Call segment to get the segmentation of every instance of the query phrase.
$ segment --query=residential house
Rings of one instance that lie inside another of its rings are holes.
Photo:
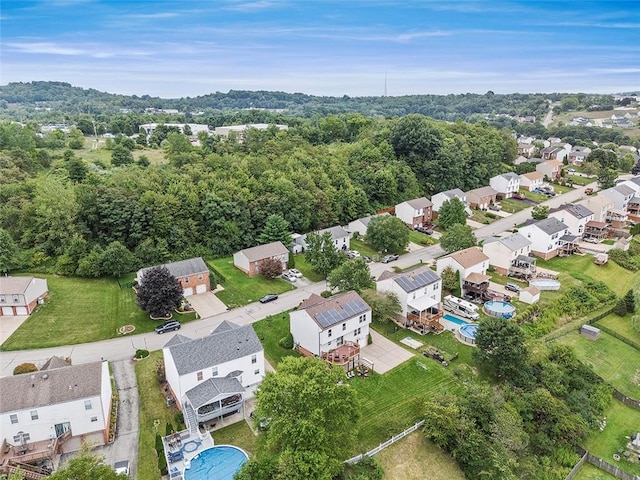
[[[627,205],[628,220],[636,223],[640,221],[640,196],[634,196],[629,202],[628,207]]]
[[[546,260],[554,257],[559,254],[566,241],[561,240],[564,236],[569,234],[569,227],[554,217],[551,217],[525,226],[519,229],[519,233],[531,242],[531,252],[535,255]]]
[[[369,224],[372,219],[381,216],[388,216],[390,213],[385,213],[378,215],[369,215],[355,220],[350,222],[347,226],[345,230],[351,235],[357,232],[362,237],[366,236],[367,230]]]
[[[490,186],[486,186],[466,192],[467,200],[470,207],[485,210],[492,204],[496,202],[498,193],[495,189]]]
[[[532,191],[539,188],[543,186],[544,182],[544,175],[538,171],[534,171],[520,175],[520,187],[529,191]]]
[[[38,304],[43,302],[48,293],[48,285],[46,279],[33,277],[20,277],[9,276],[5,277],[0,277],[0,316],[15,316],[30,315]]]
[[[632,178],[620,183],[620,185],[622,185],[626,186],[630,188],[635,192],[634,196],[640,196],[640,176],[636,176]]]
[[[350,249],[350,233],[344,228],[340,226],[335,226],[313,232],[311,233],[318,235],[322,235],[326,233],[330,233],[333,244],[336,249],[345,251]],[[302,253],[307,247],[307,234],[294,234],[292,236],[292,249],[293,253]]]
[[[270,260],[276,260],[281,263],[282,271],[287,270],[289,250],[279,241],[278,241],[241,250],[233,254],[234,266],[251,276],[257,275],[261,272],[261,268],[265,261]]]
[[[479,247],[475,246],[439,258],[436,262],[436,271],[440,276],[446,267],[451,267],[455,272],[459,272],[460,280],[460,285],[463,296],[470,294],[474,296],[480,296],[488,290],[489,284],[489,278],[486,274],[489,264],[489,258]]]
[[[556,218],[569,227],[569,234],[582,238],[585,233],[585,228],[588,222],[594,220],[594,212],[590,210],[585,206],[581,204],[566,203],[555,209],[552,209],[549,213],[549,217],[553,217]]]
[[[228,321],[224,321],[207,336],[193,340],[177,333],[163,348],[165,374],[167,382],[177,406],[181,409],[190,428],[198,424],[213,421],[226,415],[243,409],[245,400],[252,397],[255,389],[265,377],[264,349],[251,325],[240,326]]]
[[[514,160],[514,165],[518,165],[522,163],[527,163],[531,160],[529,158],[521,155],[518,155]]]
[[[499,273],[507,276],[514,265],[520,257],[525,257],[530,258],[531,248],[531,241],[527,239],[517,232],[510,235],[502,237],[492,237],[485,240],[482,247],[482,251],[489,259],[489,264]],[[532,266],[533,271],[525,272],[525,275],[532,275],[535,271],[535,261],[527,263]]]
[[[513,172],[508,172],[492,177],[490,180],[490,186],[503,198],[509,198],[513,196],[513,194],[518,192],[520,188],[520,179],[519,175]]]
[[[536,165],[536,171],[540,173],[549,180],[553,180],[558,178],[562,169],[563,165],[562,161],[553,159],[551,160],[544,161]]]
[[[432,196],[431,201],[433,205],[433,211],[438,212],[442,206],[446,201],[450,201],[454,198],[458,198],[465,206],[465,210],[468,216],[471,216],[473,213],[468,206],[467,201],[466,194],[460,189],[456,188],[451,190],[440,192]]]
[[[601,193],[597,195],[589,196],[577,203],[584,206],[593,212],[594,216],[593,220],[597,222],[607,222],[608,211],[616,207],[612,199]]]
[[[628,204],[631,199],[636,194],[635,190],[627,185],[619,184],[615,186],[602,191],[601,194],[607,196],[613,201],[614,205],[614,209],[621,211],[626,211]]]
[[[517,151],[518,155],[521,155],[527,158],[531,157],[535,154],[536,146],[530,143],[518,143],[517,147]]]
[[[575,166],[580,166],[592,151],[589,147],[578,146],[574,146],[571,151],[568,155],[568,163]]]
[[[302,302],[297,309],[290,312],[290,329],[296,350],[307,356],[318,356],[334,364],[341,365],[347,370],[352,370],[360,361],[360,350],[367,345],[371,320],[371,309],[363,299],[354,291],[350,291],[327,298],[314,294]]]
[[[95,445],[108,443],[109,437],[109,430],[112,396],[112,390],[108,362],[104,361],[72,365],[57,358],[48,361],[40,371],[4,377],[0,378],[0,431],[6,445],[13,445],[14,453],[25,453],[35,447],[36,442],[46,442],[43,449],[54,453],[56,444],[70,437],[85,439]]]
[[[552,145],[541,150],[541,156],[543,160],[557,160],[561,162],[566,158],[569,152],[562,147],[556,145]]]
[[[396,205],[395,210],[396,217],[400,219],[411,228],[419,227],[423,227],[429,224],[432,220],[432,216],[433,206],[432,202],[424,197],[409,200]]]
[[[210,290],[209,268],[201,257],[186,260],[160,265],[168,269],[169,273],[179,281],[183,289],[183,294],[185,297],[206,292]],[[136,282],[141,285],[144,281],[144,274],[154,267],[146,267],[137,271]]]
[[[376,281],[376,291],[387,291],[395,294],[399,300],[404,320],[404,326],[408,328],[416,328],[424,334],[429,329],[438,331],[442,330],[439,320],[442,316],[442,310],[440,306],[442,291],[442,282],[440,276],[428,266],[422,266],[403,273],[394,273],[390,271],[384,271]]]

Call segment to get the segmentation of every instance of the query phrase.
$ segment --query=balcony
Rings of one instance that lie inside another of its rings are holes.
[[[241,394],[235,394],[220,400],[204,405],[198,408],[196,412],[197,422],[202,423],[218,418],[234,413],[241,409],[243,402],[243,398]]]
[[[537,272],[536,261],[535,257],[524,256],[526,255],[520,255],[514,260],[513,260],[508,272],[508,276],[528,280],[535,277]]]
[[[357,365],[360,355],[360,346],[355,342],[348,341],[330,351],[321,353],[321,358],[331,364],[342,366],[346,368],[355,362]],[[354,367],[346,369],[351,371]]]
[[[407,312],[406,319],[404,323],[404,327],[415,331],[421,334],[432,332],[438,333],[443,330],[443,328],[439,321],[443,316],[443,310],[438,303],[438,305],[432,306],[420,311],[414,310]]]

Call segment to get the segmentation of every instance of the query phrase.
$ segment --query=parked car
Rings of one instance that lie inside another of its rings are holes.
[[[292,274],[287,271],[282,274],[282,278],[288,281],[293,283],[297,281],[297,278]]]
[[[289,269],[288,272],[291,276],[292,275],[297,278],[302,278],[303,276],[303,275],[299,270],[292,268],[293,269]]]
[[[415,227],[414,230],[424,234],[431,235],[433,234],[433,230],[425,227],[422,227],[418,226],[420,227]]]
[[[567,171],[567,172],[572,174],[577,172],[576,171],[576,170],[572,168],[568,168]]]
[[[513,196],[513,198],[518,200],[522,200],[526,199],[525,195],[524,195],[520,193],[514,193]]]
[[[349,250],[347,253],[348,258],[352,259],[360,257],[360,253],[357,251],[353,250]]]
[[[393,254],[389,254],[385,256],[384,256],[381,262],[384,263],[388,263],[397,260],[399,257],[399,255]]]
[[[539,188],[537,188],[533,190],[533,193],[541,194],[545,193]]]
[[[508,283],[505,285],[505,289],[514,292],[520,292],[521,288],[517,285],[512,283]]]
[[[599,240],[597,238],[593,237],[587,237],[582,240],[588,243],[592,243],[595,244],[599,243]]]
[[[116,474],[124,474],[128,476],[130,472],[129,461],[127,460],[123,460],[125,461],[119,461],[114,464],[114,469]]]
[[[155,331],[159,334],[164,334],[164,333],[178,330],[181,328],[181,324],[177,321],[168,321],[162,324],[155,327]]]
[[[487,207],[491,210],[496,211],[500,211],[501,209],[500,205],[496,204],[492,204]]]
[[[274,294],[268,294],[264,296],[258,301],[261,303],[267,303],[275,300],[278,299],[278,295]]]
[[[372,259],[368,256],[363,256],[364,261],[367,263],[371,263]]]
[[[548,197],[554,197],[556,195],[555,192],[551,191],[546,191],[542,193]]]

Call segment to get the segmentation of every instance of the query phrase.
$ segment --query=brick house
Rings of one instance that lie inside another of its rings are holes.
[[[234,266],[251,276],[255,275],[260,273],[262,264],[269,259],[275,259],[281,262],[283,271],[287,269],[289,250],[279,241],[245,249],[234,253],[233,257],[234,261]]]
[[[415,199],[409,200],[396,205],[395,210],[396,217],[400,219],[411,228],[427,226],[432,220],[433,216],[432,214],[433,206],[432,202],[425,197],[421,197]]]
[[[31,314],[39,302],[42,302],[48,293],[48,288],[46,279],[31,277],[0,277],[0,316],[10,316],[27,315]]]
[[[201,257],[160,265],[167,268],[172,276],[174,276],[180,283],[183,289],[183,294],[185,297],[206,292],[210,290],[209,270],[205,262]],[[146,267],[137,272],[136,280],[138,284],[142,284],[144,279],[144,274],[151,269],[156,267]]]

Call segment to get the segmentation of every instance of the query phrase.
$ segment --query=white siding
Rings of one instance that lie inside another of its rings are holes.
[[[367,345],[367,339],[369,332],[369,326],[371,322],[371,311],[369,310],[365,313],[363,321],[360,321],[360,316],[353,317],[323,330],[317,324],[304,310],[302,311],[293,311],[290,315],[290,330],[294,338],[294,343],[317,355],[335,349],[338,345],[338,339],[342,337],[343,342],[357,342],[361,348]],[[358,329],[361,331],[357,334]]]
[[[316,322],[303,310],[298,311],[292,311],[290,314],[290,331],[293,337],[294,345],[299,345],[308,350],[316,355],[320,355],[320,344],[319,337],[320,329]]]
[[[249,261],[245,255],[240,251],[235,253],[234,253],[233,257],[234,261],[234,265],[244,271],[249,272],[250,268],[249,265]]]
[[[25,292],[25,302],[27,305],[38,298],[44,295],[48,290],[47,282],[46,279],[37,278],[33,278]]]

